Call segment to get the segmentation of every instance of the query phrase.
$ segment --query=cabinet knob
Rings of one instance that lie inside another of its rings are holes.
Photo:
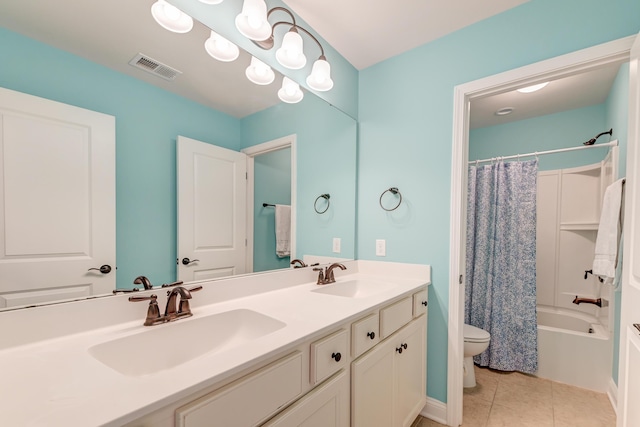
[[[399,352],[397,353],[402,354],[403,350],[406,350],[408,346],[407,345],[405,342],[404,344],[401,344],[397,349],[396,347],[396,352]]]
[[[337,362],[339,362],[341,359],[341,353],[337,352],[338,353],[332,353],[332,355],[331,357]]]
[[[369,338],[373,340],[374,338],[375,340],[375,332],[371,332],[367,333],[367,335]]]
[[[422,301],[422,303],[420,303],[426,307],[428,304],[428,302],[426,301]]]

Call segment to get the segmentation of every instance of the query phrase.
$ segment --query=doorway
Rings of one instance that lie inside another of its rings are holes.
[[[629,37],[555,58],[461,85],[455,88],[454,97],[454,117],[451,190],[452,194],[451,205],[449,312],[448,325],[448,355],[447,424],[455,427],[462,423],[463,379],[463,326],[465,286],[466,197],[468,149],[469,138],[470,104],[472,100],[508,92],[516,89],[589,71],[607,65],[628,60],[631,47],[635,37]]]

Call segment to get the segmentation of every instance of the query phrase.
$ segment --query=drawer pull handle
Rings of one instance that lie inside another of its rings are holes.
[[[367,337],[368,337],[373,340],[374,338],[375,340],[375,332],[369,332],[368,334],[367,332]]]
[[[339,362],[341,359],[341,353],[337,352],[339,353],[332,353],[332,356],[331,357],[337,362]]]
[[[403,350],[406,350],[408,346],[407,345],[406,343],[399,345],[399,348],[396,348],[396,352],[399,352],[397,353],[402,354]]]
[[[420,303],[426,307],[428,304],[428,302],[426,301],[422,301],[422,303]]]

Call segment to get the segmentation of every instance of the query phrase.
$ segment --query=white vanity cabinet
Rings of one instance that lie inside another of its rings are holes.
[[[132,426],[175,427],[202,427],[206,426],[243,427],[267,426],[272,427],[347,427],[351,426],[382,427],[410,426],[426,403],[426,290],[421,290],[364,313],[361,317],[339,324],[327,331],[311,336],[304,342],[261,364],[248,369],[222,384],[182,399],[128,425]]]
[[[410,319],[415,316],[410,322],[352,363],[351,374],[352,401],[351,420],[353,427],[392,426],[410,426],[426,403],[426,304],[421,303],[427,301],[426,291],[417,292],[412,298],[404,299],[388,307],[389,310],[381,309],[380,329],[390,331],[398,326],[399,319]]]

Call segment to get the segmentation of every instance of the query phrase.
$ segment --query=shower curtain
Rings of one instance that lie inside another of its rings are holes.
[[[470,166],[468,184],[468,209],[466,255],[465,323],[481,328],[489,332],[491,336],[490,344],[487,350],[473,359],[476,364],[498,370],[531,373],[537,372],[536,272],[536,216],[537,160],[518,162],[499,162],[485,166]]]

